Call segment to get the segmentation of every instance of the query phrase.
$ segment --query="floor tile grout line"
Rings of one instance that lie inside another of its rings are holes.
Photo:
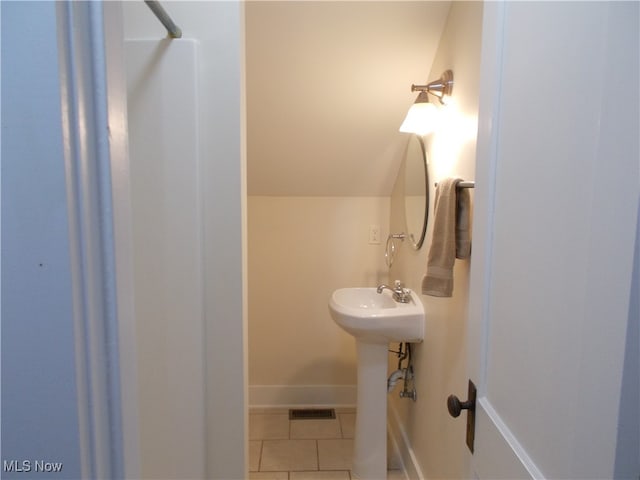
[[[348,423],[341,415],[337,415],[338,418],[332,421],[337,421],[339,429],[335,432],[336,436],[328,437],[313,437],[306,440],[313,440],[315,444],[316,458],[316,465],[313,471],[318,472],[343,471],[347,474],[344,478],[353,479],[352,473],[350,469],[345,470],[332,468],[327,469],[323,469],[320,461],[319,448],[320,440],[324,441],[340,440],[354,441],[352,437],[347,438],[344,429],[346,425],[352,423],[349,419]],[[258,472],[262,472],[266,441],[271,440],[275,441],[279,439],[255,438],[260,441],[260,454],[258,464]],[[292,438],[294,422],[287,418],[287,437],[282,440],[289,441],[305,440],[305,438],[294,439]],[[286,470],[281,470],[282,474],[286,474],[286,480],[290,480],[297,477],[291,474],[298,471]]]

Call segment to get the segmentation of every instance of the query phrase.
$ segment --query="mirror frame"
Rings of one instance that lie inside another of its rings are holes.
[[[414,242],[413,232],[411,232],[408,226],[406,204],[405,202],[405,221],[407,229],[407,237],[411,246],[416,250],[420,249],[424,243],[426,234],[429,216],[430,197],[429,178],[427,154],[424,138],[418,134],[413,134],[419,142],[422,155],[422,165],[424,169],[425,195],[425,203],[424,216],[420,233],[419,238]]]

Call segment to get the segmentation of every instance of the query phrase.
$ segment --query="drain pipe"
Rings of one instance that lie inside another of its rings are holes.
[[[405,378],[405,369],[398,369],[393,372],[392,373],[388,379],[387,384],[387,389],[388,393],[391,393],[395,387],[398,381]]]
[[[387,381],[387,389],[388,393],[392,392],[399,380],[404,380],[403,389],[400,393],[400,398],[410,398],[416,401],[417,394],[414,386],[413,385],[413,370],[411,354],[411,345],[408,343],[400,343],[398,351],[389,350],[394,353],[396,353],[399,358],[397,370],[391,373]],[[403,368],[402,364],[405,359],[408,359],[407,366]],[[409,385],[411,384],[412,388],[413,389],[409,390]]]

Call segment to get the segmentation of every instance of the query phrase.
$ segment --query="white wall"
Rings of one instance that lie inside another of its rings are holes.
[[[414,467],[426,478],[466,478],[468,461],[464,440],[464,422],[449,417],[446,408],[446,397],[452,393],[465,396],[467,387],[467,338],[466,321],[469,279],[469,260],[456,260],[454,272],[454,290],[452,298],[421,297],[426,313],[425,341],[414,348],[417,397],[416,403],[398,397],[399,388],[389,396],[391,424],[398,423],[397,431],[403,431],[415,456],[416,464],[407,456],[405,460],[411,472]],[[451,104],[445,109],[441,109],[444,119],[437,131],[426,138],[429,162],[431,197],[430,218],[425,243],[419,251],[413,250],[406,242],[402,244],[390,273],[391,280],[398,278],[419,293],[432,235],[433,217],[434,182],[451,175],[473,181],[475,177],[475,140],[477,123],[482,7],[481,2],[453,2],[428,80],[438,79],[444,70],[451,69],[454,74],[454,86]],[[403,169],[401,168],[391,200],[391,230],[398,233],[405,230]]]
[[[388,197],[277,197],[249,196],[249,301],[250,327],[249,333],[251,405],[324,404],[355,404],[355,341],[332,321],[328,311],[328,297],[337,288],[352,286],[374,286],[386,280],[383,243],[369,245],[369,225],[379,225],[382,239],[388,234],[389,201]]]
[[[56,14],[56,4],[48,2],[2,2],[2,364],[2,461],[18,460],[18,467],[25,468],[23,461],[30,461],[31,473],[2,473],[2,478],[22,478],[36,475],[40,478],[80,478],[82,474],[76,370],[69,227],[61,113]],[[59,474],[35,473],[35,460],[63,463],[63,469]]]
[[[198,153],[201,163],[199,179],[203,194],[201,207],[203,292],[204,338],[204,409],[206,478],[246,479],[246,359],[246,324],[244,300],[245,281],[244,270],[245,181],[243,95],[243,30],[242,7],[239,2],[166,2],[162,5],[181,28],[185,39],[196,39],[199,43],[197,84],[198,108]],[[162,39],[167,33],[143,2],[124,2],[125,38]],[[187,76],[184,81],[194,84]]]

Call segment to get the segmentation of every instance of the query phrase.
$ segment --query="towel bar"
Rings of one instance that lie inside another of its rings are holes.
[[[473,181],[461,181],[455,186],[458,188],[474,188],[475,186],[475,182]],[[437,187],[438,183],[437,182],[433,185]]]

